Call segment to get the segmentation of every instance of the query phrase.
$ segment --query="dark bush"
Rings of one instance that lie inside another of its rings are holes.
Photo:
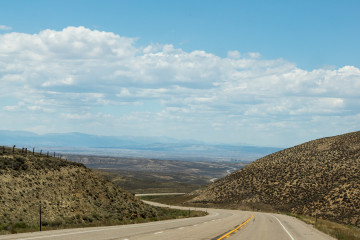
[[[28,169],[28,165],[26,164],[26,160],[24,157],[20,156],[16,156],[15,158],[1,157],[0,160],[0,168],[1,170],[5,170],[12,169],[17,171],[20,170],[26,170]]]
[[[63,223],[64,222],[60,219],[57,219],[49,223],[49,226],[52,227],[58,227],[62,225]]]
[[[13,227],[14,228],[27,228],[28,226],[26,223],[22,222],[18,222],[14,224]]]

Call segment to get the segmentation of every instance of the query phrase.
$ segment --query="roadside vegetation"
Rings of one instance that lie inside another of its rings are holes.
[[[360,229],[356,227],[349,225],[341,224],[322,219],[320,219],[308,216],[292,214],[288,214],[288,215],[293,216],[305,222],[305,223],[313,225],[315,228],[337,239],[342,240],[359,240],[360,238]]]
[[[111,218],[102,220],[97,218],[101,217],[95,215],[87,216],[83,216],[77,215],[75,218],[59,219],[52,221],[43,220],[42,225],[42,231],[73,228],[90,227],[111,226],[120,225],[141,223],[174,219],[178,219],[190,217],[198,217],[207,215],[202,211],[191,211],[175,209],[168,208],[154,207],[157,212],[157,216],[149,218],[140,218],[121,220]],[[27,232],[32,232],[39,231],[40,227],[39,223],[29,224],[22,222],[18,222],[14,223],[6,223],[0,224],[0,234],[11,234]]]

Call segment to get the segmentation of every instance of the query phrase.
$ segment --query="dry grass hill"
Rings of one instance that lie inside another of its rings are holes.
[[[96,174],[82,164],[27,151],[18,149],[13,153],[13,149],[0,147],[0,232],[9,229],[12,225],[23,226],[39,225],[39,206],[41,201],[42,209],[42,217],[44,226],[53,226],[67,224],[102,223],[106,222],[109,224],[122,223],[136,219],[152,218],[157,216],[157,210],[143,203],[132,195]]]
[[[360,131],[347,134],[315,140],[290,148],[272,154],[255,161],[244,168],[212,184],[199,196],[195,198],[192,202],[211,204],[235,204],[252,208],[264,208],[313,216],[317,215],[321,218],[335,221],[360,227]]]

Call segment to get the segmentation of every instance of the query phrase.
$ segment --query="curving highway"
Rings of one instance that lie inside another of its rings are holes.
[[[334,239],[320,232],[309,225],[292,217],[278,214],[218,209],[206,209],[196,208],[200,210],[208,211],[208,215],[204,217],[191,218],[138,224],[103,227],[98,227],[58,230],[51,231],[5,235],[0,236],[0,239],[45,240],[109,240],[158,240],[162,239],[171,240],[199,240],[203,239],[212,240],[219,240],[226,239],[230,240],[245,239],[250,240],[254,239],[281,240],[301,240],[325,240]],[[160,206],[167,206],[162,204],[146,202],[150,204]],[[188,209],[190,208],[176,207],[170,206],[176,208]]]

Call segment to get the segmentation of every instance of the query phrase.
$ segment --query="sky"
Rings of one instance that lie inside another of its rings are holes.
[[[318,138],[336,135],[359,130],[360,124],[360,8],[360,1],[288,1],[220,1],[204,0],[190,1],[154,0],[104,1],[80,0],[75,1],[1,0],[0,7],[0,129],[29,131],[41,134],[75,132],[112,136],[164,136],[179,139],[190,139],[212,143],[221,143],[287,147]]]

